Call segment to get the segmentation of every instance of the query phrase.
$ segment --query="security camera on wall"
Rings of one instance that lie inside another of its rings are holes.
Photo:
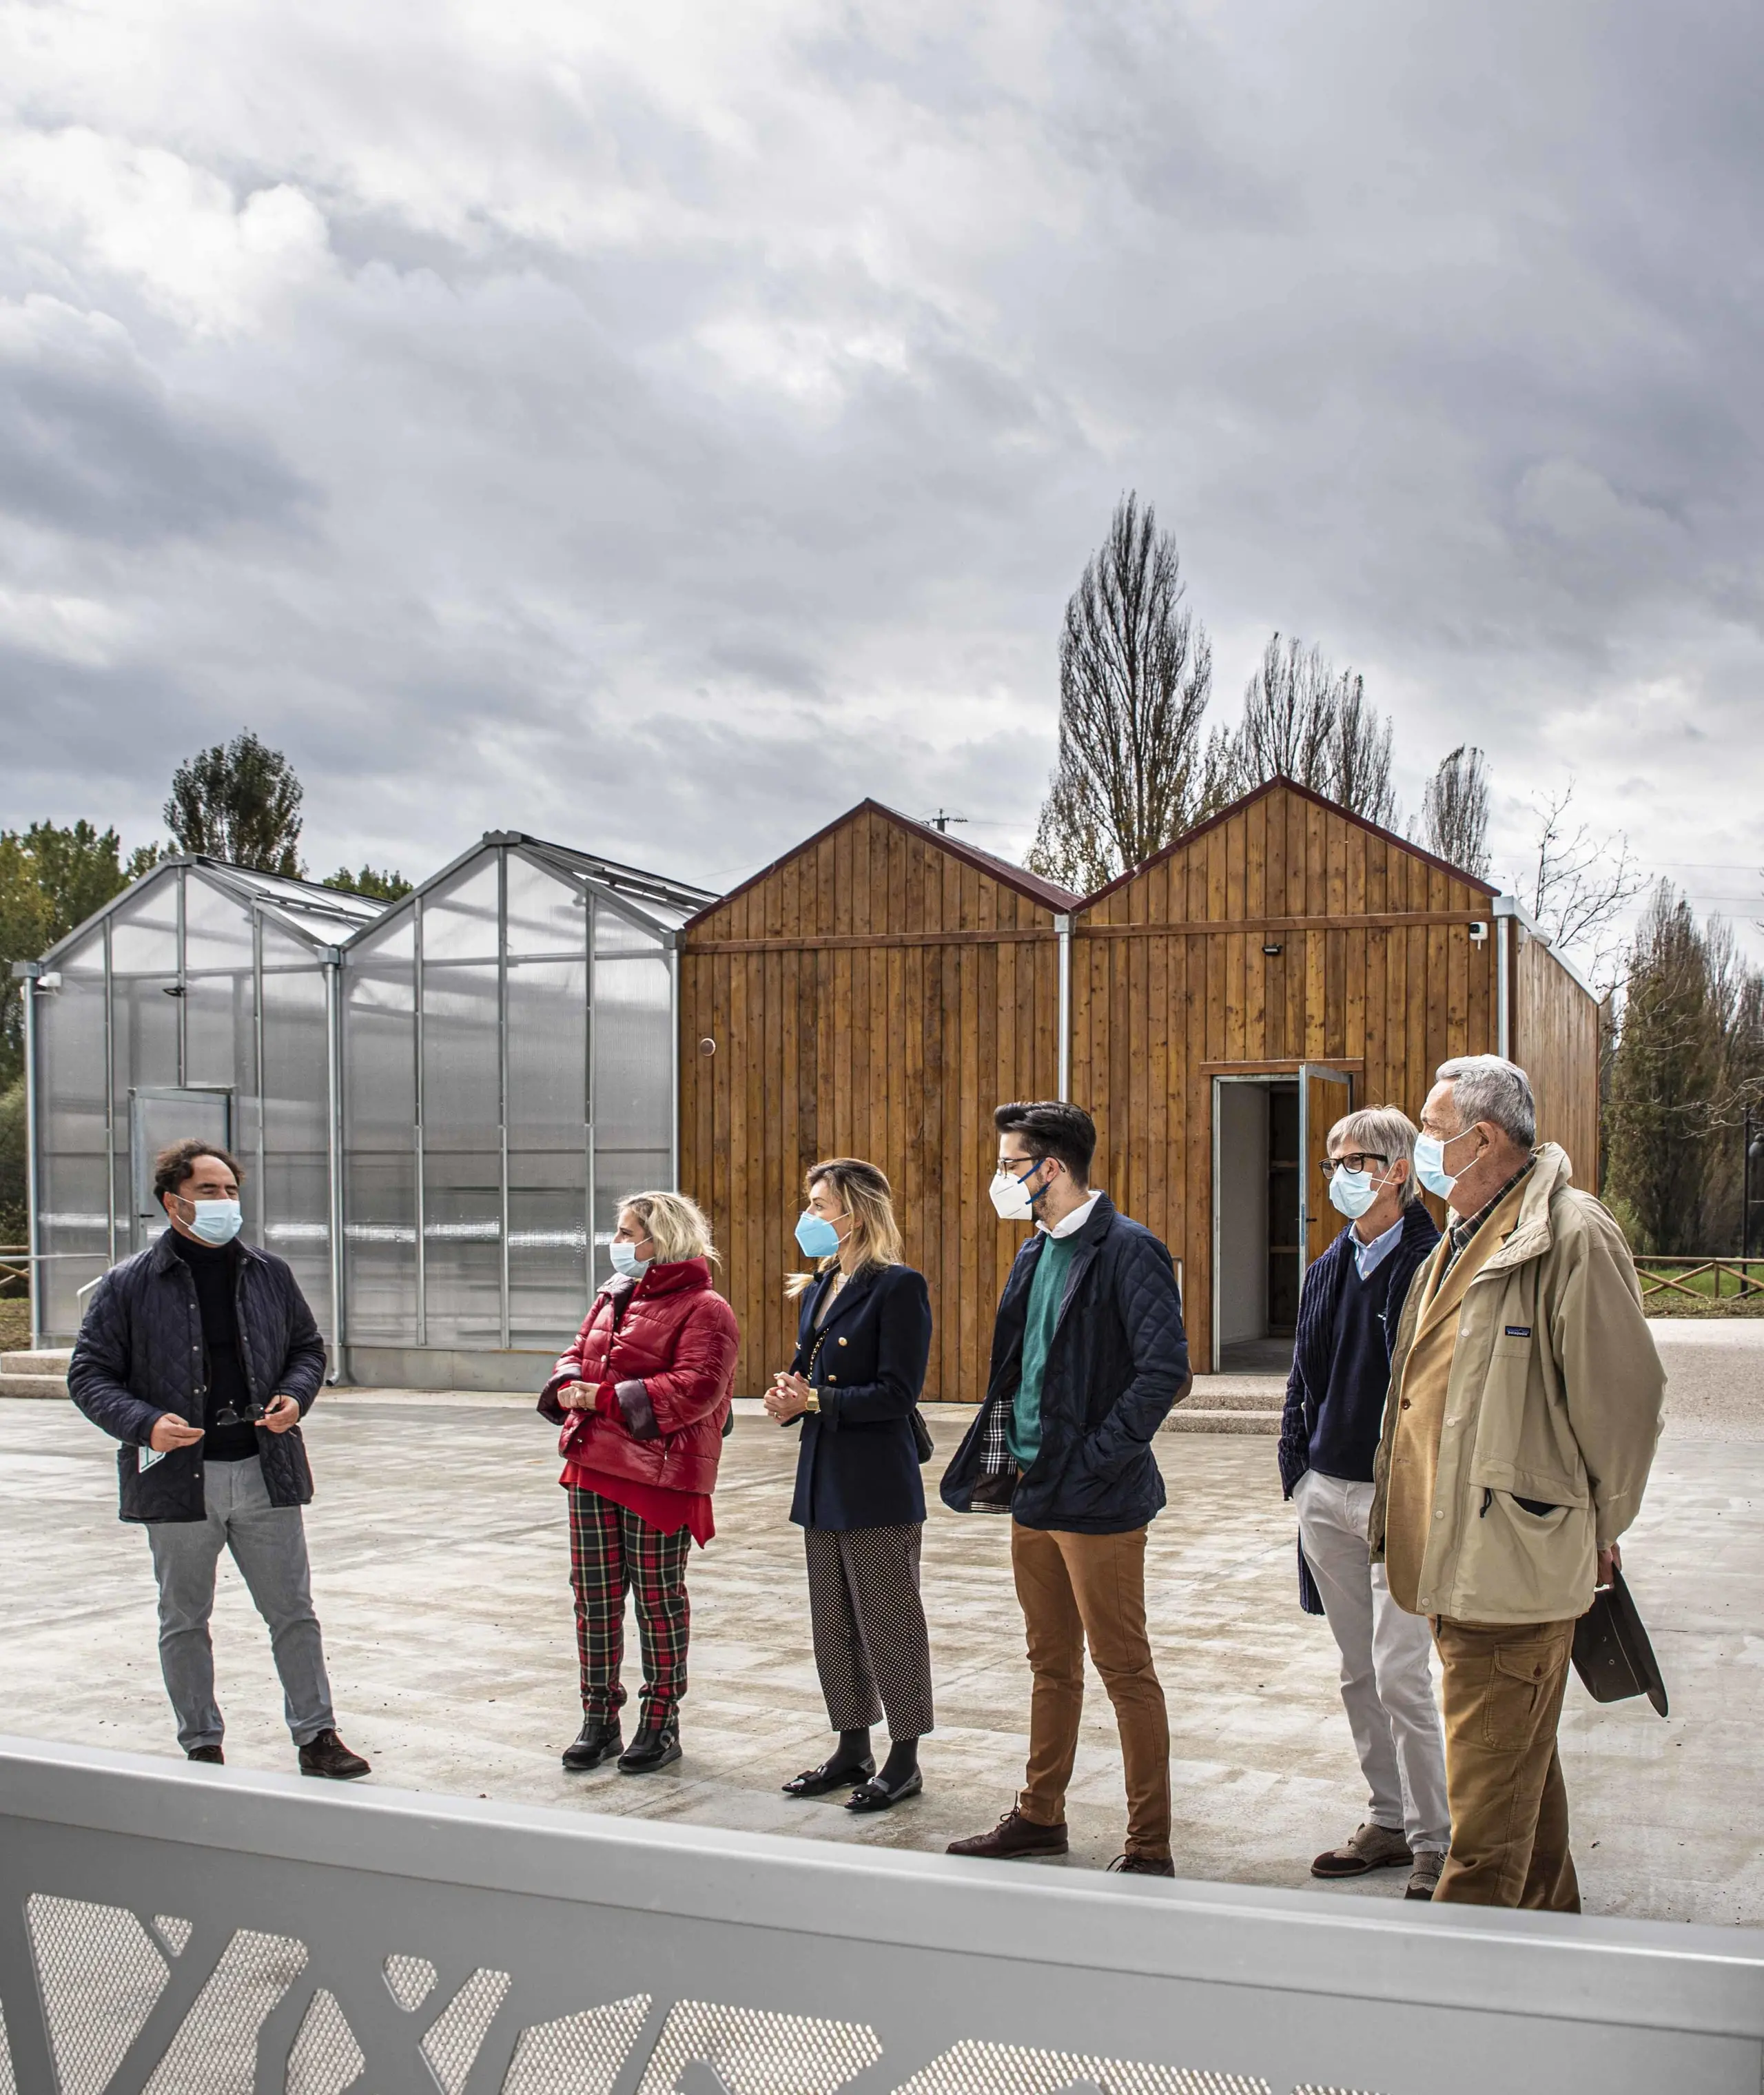
[[[1469,934],[1471,942],[1479,944],[1487,942],[1488,935],[1488,926],[1486,921],[1473,921],[1469,926]]]

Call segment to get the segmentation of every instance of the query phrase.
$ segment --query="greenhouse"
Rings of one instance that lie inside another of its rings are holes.
[[[422,1387],[522,1387],[575,1330],[605,1262],[620,1193],[675,1180],[675,930],[708,896],[664,878],[516,834],[494,834],[394,905],[193,857],[165,861],[28,968],[26,1047],[32,1140],[35,1344],[68,1343],[92,1282],[164,1227],[150,1188],[153,1154],[185,1133],[211,1137],[241,1159],[246,1234],[292,1263],[345,1380]]]

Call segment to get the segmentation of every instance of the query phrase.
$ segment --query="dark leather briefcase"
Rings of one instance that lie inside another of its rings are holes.
[[[1573,1665],[1588,1692],[1598,1702],[1607,1703],[1644,1694],[1661,1717],[1668,1715],[1668,1700],[1663,1680],[1645,1629],[1620,1570],[1614,1570],[1611,1586],[1597,1589],[1591,1609],[1577,1622],[1571,1649]]]

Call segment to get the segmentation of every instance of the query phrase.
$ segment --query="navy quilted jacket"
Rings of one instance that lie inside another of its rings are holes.
[[[1079,1232],[1046,1365],[1041,1397],[1042,1441],[1035,1461],[1016,1483],[1008,1508],[1015,1519],[1030,1527],[1091,1533],[1125,1533],[1147,1524],[1165,1502],[1165,1490],[1152,1448],[1152,1436],[1191,1382],[1180,1300],[1169,1252],[1150,1231],[1120,1214],[1104,1194]],[[1045,1238],[1039,1230],[1022,1245],[1007,1279],[997,1313],[987,1391],[979,1413],[942,1479],[941,1496],[954,1511],[969,1511],[985,1470],[984,1449],[997,1408],[1012,1402],[1019,1383],[1030,1289]]]
[[[168,1231],[152,1245],[108,1271],[94,1292],[69,1364],[68,1387],[74,1403],[94,1423],[124,1444],[118,1449],[121,1519],[138,1522],[195,1522],[205,1518],[202,1444],[171,1452],[142,1471],[139,1457],[158,1417],[168,1411],[198,1426],[203,1422],[206,1369],[200,1313],[194,1277],[172,1248]],[[236,1240],[233,1250],[241,1362],[251,1396],[262,1405],[280,1392],[295,1398],[304,1416],[321,1386],[326,1364],[324,1343],[291,1270],[281,1259]],[[257,1439],[268,1497],[273,1505],[303,1505],[312,1498],[311,1474],[298,1425],[277,1435],[259,1427]]]

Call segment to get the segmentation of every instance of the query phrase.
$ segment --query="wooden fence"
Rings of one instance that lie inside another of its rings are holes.
[[[1710,1258],[1638,1257],[1636,1265],[1644,1302],[1669,1295],[1686,1297],[1698,1303],[1764,1295],[1764,1259]]]

